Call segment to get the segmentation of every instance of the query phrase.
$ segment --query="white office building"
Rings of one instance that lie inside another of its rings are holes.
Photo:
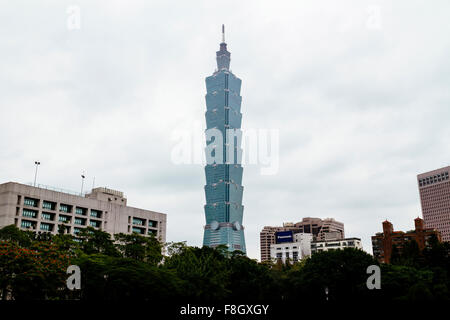
[[[272,261],[276,261],[280,260],[284,263],[287,261],[296,262],[306,257],[311,255],[311,243],[314,236],[310,233],[295,233],[293,237],[294,242],[287,242],[272,244],[270,248],[271,257]]]
[[[326,241],[315,241],[311,242],[311,253],[317,253],[315,252],[334,250],[339,249],[350,248],[363,249],[362,245],[361,240],[360,238],[347,238],[343,239]]]
[[[14,225],[23,230],[56,234],[62,229],[66,233],[76,236],[83,228],[90,226],[94,228],[112,234],[123,233],[128,234],[137,233],[144,236],[153,235],[164,243],[166,239],[166,214],[127,206],[127,200],[122,192],[104,188],[96,188],[87,194],[72,194],[66,191],[53,190],[49,187],[41,186],[36,187],[12,182],[0,184],[0,228],[9,225]]]

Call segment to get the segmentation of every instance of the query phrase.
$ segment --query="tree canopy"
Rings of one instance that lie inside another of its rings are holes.
[[[0,230],[0,299],[53,299],[108,300],[151,301],[165,299],[199,302],[238,301],[304,301],[325,302],[377,300],[392,301],[449,300],[450,276],[449,243],[439,243],[436,238],[430,242],[430,247],[420,252],[413,243],[407,245],[405,250],[393,256],[392,265],[381,264],[381,290],[369,290],[365,283],[369,276],[366,272],[368,265],[378,265],[372,256],[361,250],[353,249],[336,250],[317,253],[299,262],[288,264],[266,262],[260,263],[247,257],[240,251],[230,253],[224,245],[216,248],[188,246],[184,243],[171,243],[164,246],[154,237],[146,237],[136,234],[117,234],[113,236],[93,228],[86,228],[77,235],[77,240],[69,234],[35,234],[20,230],[13,226],[7,226]],[[68,265],[78,265],[81,270],[81,291],[70,291],[66,288],[67,270]]]

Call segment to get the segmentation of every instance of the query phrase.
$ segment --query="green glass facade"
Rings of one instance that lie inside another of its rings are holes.
[[[206,203],[204,207],[206,220],[204,231],[203,245],[213,247],[220,245],[226,245],[229,251],[239,250],[246,253],[244,230],[242,225],[243,213],[242,198],[243,192],[242,179],[243,169],[238,155],[241,147],[240,140],[235,137],[240,135],[241,121],[242,117],[241,110],[241,98],[240,94],[241,82],[229,69],[230,63],[230,54],[227,50],[227,44],[223,41],[220,45],[220,49],[216,54],[217,65],[218,69],[213,75],[206,78],[206,86],[207,90],[206,99],[207,110],[205,115],[207,127],[207,158],[210,143],[216,144],[216,149],[210,153],[215,157],[217,152],[223,152],[222,160],[208,161],[205,168],[206,182],[205,189]],[[221,143],[215,138],[208,139],[208,130],[222,133]],[[231,129],[233,135],[229,135]]]

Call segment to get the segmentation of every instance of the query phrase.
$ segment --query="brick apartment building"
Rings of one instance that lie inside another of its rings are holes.
[[[418,246],[421,251],[428,245],[428,241],[434,234],[441,242],[441,236],[438,230],[424,227],[424,220],[419,217],[415,219],[415,230],[407,232],[398,231],[394,231],[392,223],[386,220],[382,223],[383,227],[383,232],[372,236],[373,255],[379,262],[390,263],[393,245],[401,252],[406,243],[413,240],[417,242]]]

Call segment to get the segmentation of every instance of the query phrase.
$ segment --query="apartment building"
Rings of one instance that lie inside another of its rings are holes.
[[[395,246],[397,250],[401,253],[406,243],[410,241],[416,241],[420,250],[422,250],[428,246],[430,238],[435,235],[439,242],[441,240],[441,236],[438,230],[430,228],[425,228],[424,224],[424,220],[419,217],[415,219],[415,229],[407,232],[398,231],[394,231],[392,223],[386,220],[382,223],[383,229],[383,233],[378,233],[374,236],[372,236],[372,241],[373,255],[379,262],[390,263],[393,247]]]

